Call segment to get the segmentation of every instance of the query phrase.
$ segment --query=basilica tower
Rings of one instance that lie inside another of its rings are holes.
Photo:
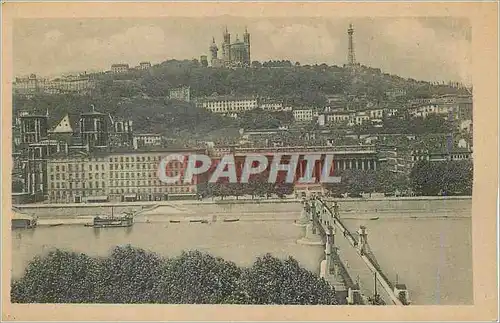
[[[250,45],[250,35],[248,32],[247,28],[245,26],[245,31],[243,35],[243,40],[246,47],[246,55],[245,62],[247,66],[250,66],[251,64]]]
[[[229,64],[231,61],[231,51],[230,49],[231,45],[230,34],[227,29],[227,25],[223,34],[223,42],[222,46],[223,56],[222,58],[225,64]]]

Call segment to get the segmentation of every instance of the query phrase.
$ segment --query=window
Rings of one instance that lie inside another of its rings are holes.
[[[105,183],[103,180],[101,183],[101,187],[104,188],[105,188]]]
[[[65,180],[65,173],[62,173],[62,180]]]
[[[95,179],[99,179],[99,173],[95,173]]]
[[[90,163],[89,168],[89,170],[92,171],[92,165]]]
[[[60,174],[58,174],[60,173],[56,174],[56,180],[59,180],[60,178]]]
[[[51,175],[50,178],[53,182],[54,179],[54,175]]]
[[[59,171],[59,166],[56,166],[56,171]]]

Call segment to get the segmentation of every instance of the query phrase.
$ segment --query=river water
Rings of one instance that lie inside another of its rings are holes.
[[[269,253],[279,257],[293,256],[306,268],[318,274],[320,260],[324,255],[321,247],[300,245],[295,242],[303,236],[303,228],[295,226],[293,222],[299,217],[301,208],[299,204],[288,203],[284,204],[272,204],[163,206],[145,212],[136,217],[136,224],[131,228],[113,228],[97,230],[79,225],[69,225],[50,227],[41,226],[31,230],[13,230],[12,235],[12,275],[16,278],[21,276],[26,266],[33,257],[57,248],[94,255],[105,256],[114,246],[129,244],[167,256],[175,256],[186,250],[200,250],[231,260],[242,266],[250,266],[256,257]],[[471,200],[456,200],[436,201],[397,201],[391,202],[371,201],[341,202],[341,215],[350,230],[355,230],[361,225],[367,225],[369,244],[379,263],[389,278],[407,284],[413,304],[437,305],[472,304]],[[208,224],[190,223],[188,219],[203,219],[211,220]],[[239,218],[240,222],[222,222],[223,218]],[[181,220],[181,223],[170,223],[172,219]]]

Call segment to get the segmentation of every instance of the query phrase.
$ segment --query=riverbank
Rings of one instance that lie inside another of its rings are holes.
[[[219,199],[189,200],[157,201],[114,202],[96,203],[41,203],[14,205],[18,209],[51,208],[65,208],[110,207],[134,207],[141,206],[146,207],[178,205],[194,205],[217,204],[262,204],[299,203],[303,199],[289,198],[278,199],[274,198],[270,199],[232,198],[230,197],[223,200]],[[385,197],[363,198],[325,198],[325,201],[351,202],[374,201],[423,201],[446,200],[470,200],[473,196],[414,196],[412,197]]]

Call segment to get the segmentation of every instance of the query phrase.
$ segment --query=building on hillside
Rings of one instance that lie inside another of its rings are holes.
[[[51,80],[44,78],[39,78],[34,74],[32,74],[28,77],[16,78],[13,84],[13,90],[14,94],[25,95],[32,95],[37,93],[58,94],[66,94],[66,93],[82,95],[91,93],[96,88],[97,84],[95,80],[89,75],[83,74],[76,76],[68,76],[56,78]]]
[[[394,117],[399,115],[399,108],[395,108],[393,107],[391,108],[384,108],[383,111],[383,116],[386,117]]]
[[[272,111],[280,111],[284,110],[283,104],[283,100],[282,100],[263,99],[259,100],[259,108],[263,110]]]
[[[470,120],[465,120],[461,121],[460,125],[459,127],[461,131],[464,131],[469,133],[472,134],[473,126],[472,120],[468,119]]]
[[[345,95],[343,94],[335,94],[331,95],[326,95],[327,104],[330,106],[334,107],[344,105],[347,101],[347,99]]]
[[[472,151],[468,148],[452,148],[451,150],[443,149],[431,150],[427,149],[413,150],[411,152],[411,156],[412,166],[416,163],[420,161],[439,162],[451,161],[470,160],[472,159]]]
[[[93,153],[74,153],[70,154],[62,153],[53,155],[48,161],[48,198],[50,203],[69,203],[119,201],[134,201],[138,200],[147,201],[164,200],[176,198],[194,198],[197,193],[197,185],[200,177],[194,176],[192,182],[184,183],[181,179],[173,184],[162,183],[158,176],[158,168],[162,158],[169,154],[176,153],[188,155],[192,153],[204,154],[205,150],[181,149],[170,150],[166,149],[156,149],[149,148],[145,150],[114,150],[107,152]],[[170,176],[174,176],[184,171],[186,166],[182,163],[177,161],[169,164]]]
[[[369,115],[370,119],[383,119],[384,115],[384,109],[382,108],[371,108],[366,111]]]
[[[370,121],[370,116],[368,112],[364,111],[357,111],[353,120],[352,118],[349,123],[349,125],[353,126],[354,125],[360,125],[365,124]]]
[[[145,62],[140,62],[138,68],[138,69],[143,70],[148,70],[152,66],[150,62],[144,61]]]
[[[318,116],[318,123],[321,127],[322,126],[334,124],[338,125],[342,124],[346,125],[350,123],[348,122],[353,119],[355,115],[355,111],[336,111],[334,112],[326,112]]]
[[[314,109],[310,108],[300,108],[298,109],[293,109],[292,112],[295,121],[302,122],[313,121],[314,117],[318,115],[316,111]]]
[[[190,94],[190,87],[188,86],[182,86],[182,87],[171,89],[169,91],[169,98],[181,101],[190,102],[191,99]]]
[[[111,67],[111,72],[114,73],[121,73],[128,72],[130,68],[129,65],[130,64],[125,64],[121,63],[119,64],[112,64]]]
[[[160,134],[135,134],[133,137],[133,145],[134,149],[138,149],[146,147],[161,147],[163,144],[163,136]]]
[[[234,113],[253,110],[259,107],[258,99],[254,97],[244,97],[222,96],[214,96],[205,98],[199,101],[199,106],[210,111],[214,113],[219,113],[223,114]]]
[[[385,94],[389,99],[393,99],[407,95],[406,94],[406,90],[397,88],[385,92]]]

